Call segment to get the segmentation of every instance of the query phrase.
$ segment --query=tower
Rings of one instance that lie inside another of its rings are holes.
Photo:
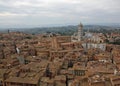
[[[82,40],[83,32],[83,26],[81,22],[78,26],[78,41],[81,41]]]
[[[57,37],[53,37],[51,41],[52,47],[52,48],[57,49],[59,48],[58,40]]]

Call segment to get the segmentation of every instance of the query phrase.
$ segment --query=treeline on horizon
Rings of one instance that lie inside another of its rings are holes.
[[[78,27],[79,26],[63,26],[61,27],[45,27],[41,28],[43,27],[39,28],[40,27],[36,28],[29,28],[25,29],[27,28],[14,29],[10,30],[12,29],[8,29],[12,32],[15,32],[13,31],[18,32],[16,31],[21,32],[33,34],[48,33],[57,33],[63,35],[71,35],[75,33],[77,31]],[[111,32],[120,33],[120,27],[105,26],[95,25],[86,25],[83,27],[83,31],[85,32],[90,31],[88,32],[100,33],[104,33],[105,34],[106,33],[110,34]],[[0,32],[5,32],[5,33],[9,30],[7,29],[5,30],[1,30]]]

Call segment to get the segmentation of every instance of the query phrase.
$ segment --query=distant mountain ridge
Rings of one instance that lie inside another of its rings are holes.
[[[76,31],[77,31],[78,26],[76,25],[70,25],[68,26],[51,27],[43,27],[29,28],[19,28],[15,29],[17,28],[10,29],[10,31],[18,31],[28,33],[34,34],[45,33],[50,33],[50,32],[63,34],[67,34],[71,35],[72,34]],[[85,30],[89,30],[87,29],[92,30],[97,30],[98,31],[102,29],[109,30],[120,29],[120,27],[116,26],[109,26],[95,25],[84,25],[83,29]],[[4,29],[6,30],[0,30],[0,32],[7,32],[8,29]]]

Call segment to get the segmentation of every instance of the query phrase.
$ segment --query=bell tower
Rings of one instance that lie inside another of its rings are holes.
[[[83,32],[83,26],[81,22],[78,26],[78,41],[81,41],[82,40]]]

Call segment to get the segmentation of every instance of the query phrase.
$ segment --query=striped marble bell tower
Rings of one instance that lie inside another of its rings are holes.
[[[83,37],[83,26],[81,22],[78,26],[78,41],[81,41]]]

